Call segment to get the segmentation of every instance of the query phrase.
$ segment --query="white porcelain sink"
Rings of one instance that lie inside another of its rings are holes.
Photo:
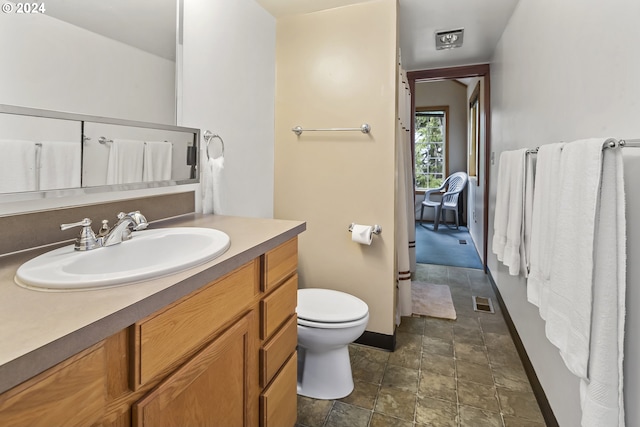
[[[86,251],[75,251],[73,244],[46,253],[34,258],[20,266],[16,274],[15,280],[18,285],[29,288],[54,291],[94,289],[125,285],[155,278],[179,272],[214,259],[223,254],[230,247],[230,237],[220,230],[192,227],[152,229],[132,233],[132,238],[119,244]]]

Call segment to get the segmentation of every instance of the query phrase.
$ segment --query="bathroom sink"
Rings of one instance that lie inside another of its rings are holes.
[[[179,272],[214,259],[223,254],[230,247],[230,238],[226,233],[214,229],[191,227],[155,229],[133,232],[131,239],[115,245],[86,251],[75,251],[73,244],[43,254],[24,263],[17,271],[15,280],[18,285],[29,288],[54,291],[94,289],[126,285]]]

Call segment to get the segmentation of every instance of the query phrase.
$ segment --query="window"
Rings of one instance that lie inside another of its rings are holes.
[[[447,176],[447,164],[448,128],[447,123],[448,107],[439,107],[435,108],[427,107],[416,108],[415,119],[415,169],[416,189],[421,190],[432,188],[439,187]]]

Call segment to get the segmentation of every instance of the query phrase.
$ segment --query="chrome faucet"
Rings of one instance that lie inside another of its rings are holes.
[[[74,249],[78,251],[85,251],[117,244],[130,239],[132,230],[137,231],[147,228],[148,223],[145,217],[138,210],[127,214],[121,211],[118,215],[118,221],[113,227],[109,229],[106,220],[102,222],[102,227],[97,237],[91,227],[92,220],[86,217],[81,221],[75,223],[65,224],[61,224],[60,228],[63,230],[78,226],[82,227],[80,234],[76,239]]]

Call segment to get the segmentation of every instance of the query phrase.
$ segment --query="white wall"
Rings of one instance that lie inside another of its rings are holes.
[[[640,92],[640,56],[636,53],[640,42],[640,27],[637,22],[640,12],[640,2],[623,0],[600,1],[596,0],[520,0],[491,61],[492,143],[496,158],[505,150],[589,137],[640,138],[640,104],[637,99]],[[488,263],[556,416],[561,426],[577,426],[580,422],[578,379],[569,373],[555,348],[545,337],[543,323],[536,308],[526,301],[525,279],[511,277],[491,252]],[[637,362],[640,355],[639,325],[637,312],[640,308],[640,294],[634,289],[639,277],[628,277],[625,373],[625,396],[628,426],[640,425],[640,368]],[[489,239],[492,235],[496,189],[497,165],[492,165],[491,171]],[[630,243],[627,263],[630,275],[639,273],[633,269],[640,263],[640,254],[632,252],[637,236],[629,234]],[[639,212],[627,209],[630,224],[637,220]],[[638,189],[628,185],[627,192],[637,193]]]
[[[182,92],[183,102],[180,125],[208,130],[220,135],[224,139],[225,149],[225,161],[223,195],[223,214],[246,216],[273,217],[274,129],[275,56],[275,19],[253,0],[191,0],[184,3],[184,34]]]

